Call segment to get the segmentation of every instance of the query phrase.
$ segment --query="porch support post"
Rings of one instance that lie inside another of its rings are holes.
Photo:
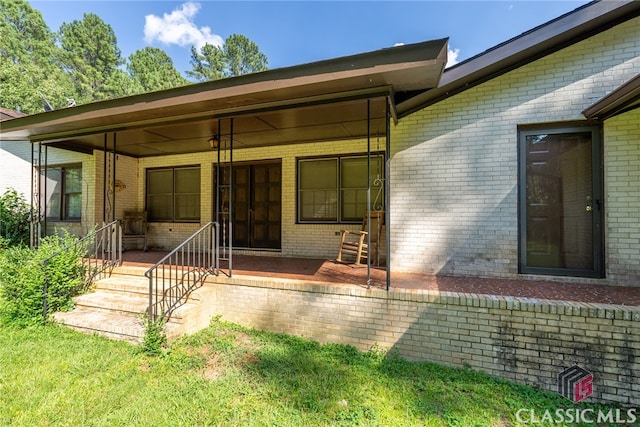
[[[35,176],[34,168],[35,170],[34,160],[35,148],[33,143],[31,143],[31,168],[30,191],[30,247],[32,250],[35,246],[34,241],[35,220],[34,222],[34,197],[35,190],[34,186]]]
[[[48,157],[48,147],[45,143],[44,148],[44,157],[45,161],[44,170],[45,171],[44,176],[44,189],[43,194],[44,192],[43,212],[44,234],[46,237],[47,231],[47,192],[47,179]],[[42,237],[42,231],[39,236]]]
[[[234,121],[232,116],[230,119],[230,138],[229,136],[230,144],[229,149],[230,155],[230,159],[229,168],[230,172],[229,183],[229,262],[229,277],[232,277],[232,268],[233,246],[233,178],[233,145],[234,125]]]
[[[216,149],[217,153],[216,174],[215,178],[216,182],[215,193],[215,214],[216,216],[215,221],[219,224],[221,223],[220,206],[220,170],[221,148],[221,121],[219,118],[217,121],[217,133],[218,143]]]
[[[391,268],[390,255],[391,251],[390,222],[390,187],[391,152],[390,129],[390,120],[391,116],[390,105],[391,100],[387,97],[386,110],[386,136],[385,140],[386,144],[385,149],[385,177],[384,181],[385,213],[385,224],[386,254],[385,258],[386,268],[386,290],[389,291],[391,282]]]
[[[31,233],[30,240],[30,246],[32,249],[38,246],[39,242],[40,210],[40,173],[41,175],[39,153],[40,147],[40,143],[38,143],[38,158],[36,158],[36,148],[33,142],[31,146],[32,158],[31,195],[31,224],[30,229]]]
[[[111,221],[115,221],[116,217],[116,209],[115,205],[116,191],[116,160],[117,156],[116,151],[116,143],[117,133],[114,132],[113,137],[113,153],[112,157],[113,163],[112,191],[112,216]]]
[[[106,211],[107,189],[107,157],[108,153],[107,148],[107,135],[108,134],[104,133],[103,144],[103,213],[102,217],[103,225],[107,224],[106,223]]]
[[[41,192],[42,184],[42,167],[41,163],[42,155],[42,151],[41,142],[38,142],[37,149],[33,143],[32,146],[32,178],[31,176],[32,185],[31,204],[32,202],[31,233],[30,244],[32,249],[40,245],[41,234],[41,208],[42,196]]]
[[[366,210],[367,219],[367,288],[369,288],[371,284],[371,241],[371,114],[370,107],[371,101],[367,98],[367,212]]]

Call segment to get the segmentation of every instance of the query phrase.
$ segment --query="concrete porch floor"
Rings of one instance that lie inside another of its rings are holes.
[[[391,288],[419,289],[443,292],[505,296],[591,303],[640,306],[640,287],[626,287],[595,284],[503,279],[397,273],[392,271]],[[356,268],[331,260],[240,255],[233,255],[233,277],[252,276],[282,278],[340,284],[349,284],[366,287],[367,268]],[[125,251],[123,255],[123,265],[149,267],[166,255],[164,251]],[[382,288],[386,287],[386,275],[384,269],[371,268],[371,286]],[[224,260],[220,265],[226,274],[227,264]]]

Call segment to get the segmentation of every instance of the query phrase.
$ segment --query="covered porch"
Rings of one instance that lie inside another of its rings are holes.
[[[358,230],[373,210],[384,213],[385,232],[376,264],[385,268],[378,271],[368,258],[365,270],[369,280],[383,272],[388,289],[391,269],[390,240],[391,236],[390,177],[392,150],[390,127],[400,114],[399,103],[417,93],[437,86],[446,63],[447,39],[442,39],[172,89],[39,114],[12,121],[3,129],[2,138],[27,139],[32,143],[32,166],[33,243],[56,227],[65,228],[82,237],[98,226],[121,220],[129,211],[147,212],[149,248],[171,251],[204,224],[219,223],[221,250],[233,271],[233,252],[270,251],[284,257],[311,258],[335,256],[337,234],[341,229]],[[52,166],[56,168],[58,184],[48,175]],[[58,199],[55,203],[49,201],[52,191]]]
[[[543,301],[550,300],[570,302],[632,306],[640,307],[640,287],[609,286],[589,283],[588,279],[578,280],[566,278],[566,282],[517,279],[441,276],[395,272],[391,277],[391,289],[447,295],[490,296],[497,298],[520,298]],[[234,255],[233,276],[239,280],[246,278],[259,278],[274,281],[283,280],[301,285],[312,283],[321,283],[327,285],[346,285],[362,288],[385,289],[387,276],[384,268],[373,267],[370,274],[371,279],[368,284],[366,268],[355,268],[349,265],[337,262],[333,259],[321,259],[242,255]],[[123,252],[123,265],[128,266],[149,268],[168,253],[163,251],[136,251]],[[225,281],[228,277],[228,263],[222,261],[220,280]]]

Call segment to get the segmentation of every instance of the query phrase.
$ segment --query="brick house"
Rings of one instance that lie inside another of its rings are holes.
[[[81,235],[101,223],[121,218],[126,210],[145,209],[149,214],[149,247],[170,250],[208,221],[224,219],[224,204],[233,209],[233,252],[277,257],[336,258],[339,228],[359,229],[363,211],[383,210],[386,217],[382,254],[387,273],[404,272],[468,278],[521,279],[522,286],[534,286],[540,280],[637,287],[640,280],[640,1],[594,1],[445,70],[447,40],[438,40],[61,110],[3,122],[0,137],[0,170],[25,183],[32,182],[30,163],[48,170],[46,184],[36,190],[48,196],[40,205],[45,230],[60,225]],[[491,295],[446,294],[300,284],[236,277],[209,289],[212,310],[232,322],[366,348],[376,343],[394,348],[407,357],[484,370],[495,375],[555,391],[556,374],[576,362],[594,374],[594,397],[632,405],[640,396],[637,383],[640,310],[635,306],[510,298]],[[233,184],[224,179],[233,164]],[[224,194],[231,186],[234,201]]]
[[[366,189],[371,191],[370,205],[387,211],[388,259],[391,271],[490,277],[590,277],[601,283],[637,285],[640,275],[638,221],[638,147],[637,75],[640,68],[638,49],[638,5],[634,2],[593,2],[443,71],[447,41],[434,41],[171,90],[34,115],[4,124],[2,134],[3,162],[10,162],[7,152],[25,162],[43,162],[46,147],[49,174],[47,227],[64,226],[81,235],[102,221],[122,217],[124,210],[147,209],[150,216],[149,245],[169,250],[215,216],[215,172],[233,159],[238,190],[245,199],[236,201],[234,246],[248,253],[269,251],[272,256],[335,258],[338,228],[356,229],[366,208]],[[591,107],[626,83],[631,88],[613,114],[601,115]],[[24,187],[31,179],[27,169],[2,168]],[[274,199],[266,200],[269,212],[251,208],[271,185]],[[162,191],[162,181],[178,180],[189,191]],[[220,138],[221,158],[206,143],[213,137]],[[348,181],[362,181],[368,158],[372,178],[350,187]],[[40,144],[40,154],[25,144],[8,141],[26,139]],[[256,176],[270,176],[270,183],[258,183]],[[574,149],[564,149],[570,139],[577,141]],[[191,207],[172,209],[184,202]],[[318,183],[329,172],[331,178]]]

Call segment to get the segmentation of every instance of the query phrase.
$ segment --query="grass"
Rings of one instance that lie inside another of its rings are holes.
[[[295,426],[363,425],[370,426],[517,426],[517,409],[530,408],[537,412],[570,406],[570,402],[552,393],[542,393],[531,388],[496,379],[469,369],[454,369],[428,363],[417,363],[386,356],[377,348],[365,353],[345,345],[324,345],[294,337],[245,329],[236,325],[214,321],[209,328],[173,343],[159,356],[149,356],[130,344],[82,334],[54,325],[22,329],[0,326],[0,426],[190,426],[218,425]],[[597,406],[579,405],[584,408]]]

